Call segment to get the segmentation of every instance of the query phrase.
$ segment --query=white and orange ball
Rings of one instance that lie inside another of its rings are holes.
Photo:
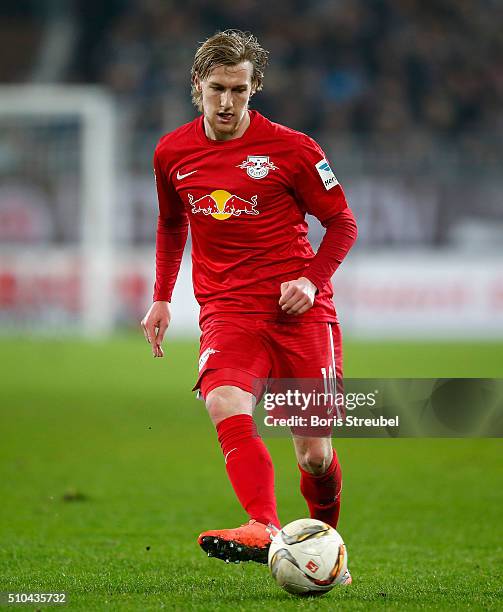
[[[347,569],[347,550],[342,538],[336,530],[324,522],[313,519],[299,519],[288,524],[277,533],[271,544],[268,557],[268,563],[273,577],[279,586],[290,593],[298,595],[314,595],[326,593],[343,580]]]

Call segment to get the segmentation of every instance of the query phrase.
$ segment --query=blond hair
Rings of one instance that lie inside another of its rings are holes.
[[[191,85],[192,101],[199,111],[202,111],[202,95],[196,88],[196,77],[201,80],[206,79],[213,69],[218,66],[233,66],[249,60],[253,68],[251,82],[254,91],[260,91],[263,86],[264,71],[267,64],[268,52],[262,48],[255,36],[248,32],[230,29],[218,32],[200,45],[196,52],[191,72]]]

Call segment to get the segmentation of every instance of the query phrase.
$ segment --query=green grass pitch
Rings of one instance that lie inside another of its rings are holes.
[[[502,441],[498,440],[336,440],[345,478],[340,529],[348,547],[354,586],[335,589],[323,598],[297,599],[276,588],[266,567],[247,564],[230,566],[205,556],[195,542],[200,530],[235,525],[246,520],[228,484],[220,451],[202,403],[190,393],[197,361],[196,344],[166,341],[166,359],[154,361],[140,334],[102,343],[7,340],[0,341],[0,591],[68,592],[70,610],[248,610],[503,609]],[[503,344],[431,344],[346,342],[346,376],[466,376],[503,377]],[[282,522],[307,515],[298,487],[298,475],[290,440],[277,438],[267,441],[276,466],[277,494]]]

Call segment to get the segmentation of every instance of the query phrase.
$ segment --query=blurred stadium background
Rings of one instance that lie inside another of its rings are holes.
[[[266,4],[252,0],[211,3],[200,0],[110,0],[106,2],[75,0],[2,0],[0,11],[0,331],[10,333],[26,332],[99,334],[135,326],[151,300],[156,202],[150,159],[159,136],[196,116],[189,96],[189,72],[196,44],[218,29],[234,27],[253,31],[271,53],[264,91],[255,97],[252,105],[272,119],[313,135],[326,150],[359,221],[360,241],[335,278],[336,300],[347,338],[503,338],[503,69],[502,4],[494,1],[442,0],[426,3],[415,0],[278,1]],[[197,337],[197,312],[190,281],[190,262],[187,256],[175,294],[171,335]],[[317,245],[322,228],[313,220],[310,235]]]

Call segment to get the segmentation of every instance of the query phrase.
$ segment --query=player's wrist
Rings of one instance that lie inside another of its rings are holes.
[[[316,283],[312,280],[306,276],[303,276],[299,278],[299,280],[303,280],[308,282],[312,287],[315,293],[319,293],[317,292],[319,291]]]

